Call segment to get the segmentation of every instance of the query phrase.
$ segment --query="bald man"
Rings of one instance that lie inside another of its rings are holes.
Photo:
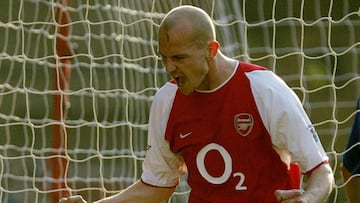
[[[188,183],[191,188],[189,203],[204,202],[324,202],[331,191],[333,180],[333,175],[328,163],[328,159],[313,126],[294,92],[278,77],[265,68],[231,59],[220,52],[220,44],[216,41],[215,30],[211,18],[201,9],[191,6],[180,6],[170,11],[163,20],[159,29],[159,54],[166,69],[173,79],[164,85],[156,94],[150,111],[148,135],[148,148],[143,165],[143,173],[140,180],[119,194],[109,197],[97,202],[160,202],[171,197],[182,175],[188,172]],[[80,195],[64,199],[59,202],[85,202]],[[300,189],[300,170],[306,177],[305,190]]]

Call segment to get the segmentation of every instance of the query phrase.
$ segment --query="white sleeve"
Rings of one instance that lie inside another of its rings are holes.
[[[168,83],[160,89],[156,94],[153,101],[150,112],[148,134],[148,148],[145,159],[143,163],[143,173],[141,177],[143,182],[154,186],[163,187],[173,187],[177,185],[181,176],[186,172],[186,167],[181,155],[173,153],[170,149],[169,143],[165,139],[165,134],[167,123],[176,91],[177,87],[170,83]]]
[[[287,150],[289,153],[293,162],[299,163],[302,172],[305,173],[311,170],[323,162],[329,160],[321,144],[317,134],[300,101],[296,94],[285,84],[285,82],[271,71],[254,71],[247,74],[250,80],[255,101],[263,122],[271,137],[273,143],[277,148]]]

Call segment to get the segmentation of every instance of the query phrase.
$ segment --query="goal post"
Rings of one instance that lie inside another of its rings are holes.
[[[56,55],[55,59],[54,82],[54,90],[58,92],[54,96],[53,117],[59,124],[53,124],[53,141],[54,157],[50,159],[50,162],[46,172],[52,174],[53,181],[51,189],[53,191],[52,196],[52,202],[57,203],[61,197],[69,195],[66,188],[66,172],[68,164],[68,160],[65,158],[66,154],[65,152],[67,144],[66,144],[68,133],[66,126],[61,124],[63,121],[67,119],[68,110],[70,107],[70,100],[68,92],[70,89],[71,63],[71,50],[69,37],[70,31],[70,14],[67,10],[70,6],[70,0],[58,0],[58,6],[54,8],[55,14],[55,41],[54,46]]]
[[[297,94],[314,125],[329,157],[336,181],[329,202],[346,202],[344,187],[347,183],[343,181],[340,168],[347,141],[356,112],[355,106],[360,93],[360,2],[352,0],[337,1],[331,0],[316,0],[312,1],[296,0],[143,0],[14,0],[0,2],[0,84],[0,202],[55,202],[62,196],[80,194],[90,202],[120,192],[140,178],[147,145],[148,116],[153,97],[158,89],[170,79],[161,62],[158,52],[157,30],[162,19],[169,10],[179,5],[189,4],[203,8],[211,17],[215,25],[222,52],[236,59],[265,66],[277,73]],[[190,191],[184,176],[169,203],[186,202]]]

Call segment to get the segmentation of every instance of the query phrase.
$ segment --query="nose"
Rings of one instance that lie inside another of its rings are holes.
[[[170,64],[171,65],[165,65],[166,71],[170,73],[176,70],[176,67],[174,65]]]
[[[165,66],[166,71],[170,73],[176,70],[176,66],[168,60],[167,61],[163,61],[163,62]]]

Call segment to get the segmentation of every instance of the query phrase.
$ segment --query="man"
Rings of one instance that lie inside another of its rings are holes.
[[[152,104],[149,121],[149,147],[143,165],[143,173],[141,179],[121,193],[98,202],[158,202],[168,199],[175,190],[181,176],[187,172],[189,185],[192,189],[189,199],[190,203],[201,202],[322,202],[329,196],[333,182],[333,175],[328,163],[328,159],[321,145],[314,129],[295,94],[281,79],[265,68],[237,61],[222,54],[219,49],[220,45],[215,38],[215,29],[210,17],[201,9],[190,6],[180,6],[170,11],[163,20],[159,29],[159,51],[166,69],[172,77],[172,81],[165,84],[157,93]],[[300,190],[298,177],[292,174],[293,162],[298,163],[302,172],[306,175],[305,191]],[[80,195],[61,200],[61,202],[84,202]]]
[[[355,203],[360,202],[360,177],[351,177],[354,175],[360,175],[360,145],[355,146],[353,145],[359,144],[360,140],[360,114],[359,112],[355,114],[355,119],[352,128],[351,134],[350,134],[346,148],[348,151],[344,154],[343,159],[342,173],[345,181],[350,181],[345,184],[345,190],[348,197],[350,203]],[[360,96],[357,103],[357,110],[360,110]]]

